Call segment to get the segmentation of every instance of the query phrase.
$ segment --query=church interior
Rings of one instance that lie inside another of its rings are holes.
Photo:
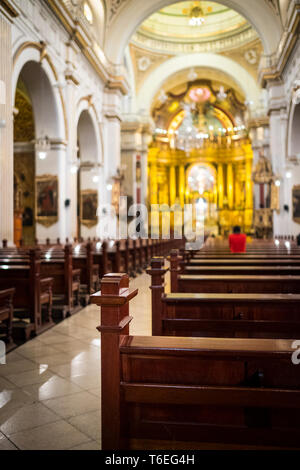
[[[0,0],[0,450],[119,450],[287,450],[300,448],[300,43],[300,4],[298,0],[226,0],[215,1],[133,0]]]

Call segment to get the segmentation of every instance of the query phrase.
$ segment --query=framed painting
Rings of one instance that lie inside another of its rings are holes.
[[[57,222],[59,214],[58,203],[59,198],[58,191],[58,177],[51,175],[45,175],[41,176],[36,176],[36,221],[44,226],[49,227]]]
[[[98,204],[98,192],[94,190],[84,190],[81,191],[80,214],[80,220],[82,224],[90,228],[98,224],[98,220],[97,214]]]
[[[293,219],[295,222],[300,224],[300,185],[298,185],[293,187],[292,192],[293,213]]]

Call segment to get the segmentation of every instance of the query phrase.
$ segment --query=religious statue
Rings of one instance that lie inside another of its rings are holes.
[[[253,174],[253,182],[259,184],[266,184],[270,183],[273,179],[274,176],[271,163],[268,158],[264,155],[263,151],[259,151],[259,159],[257,164],[255,167]]]

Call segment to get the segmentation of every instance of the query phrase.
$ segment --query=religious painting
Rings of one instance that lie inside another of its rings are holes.
[[[119,217],[119,203],[121,192],[121,184],[119,179],[115,179],[112,190],[112,196],[111,203],[115,210],[117,217]]]
[[[58,177],[51,175],[44,175],[36,177],[36,218],[37,222],[47,227],[49,227],[54,224],[58,221]]]
[[[298,186],[294,186],[292,192],[293,212],[293,219],[295,222],[300,224],[300,185],[296,185]]]
[[[80,215],[80,219],[82,224],[90,228],[98,224],[98,220],[97,214],[98,206],[98,192],[94,190],[83,190],[81,192]]]

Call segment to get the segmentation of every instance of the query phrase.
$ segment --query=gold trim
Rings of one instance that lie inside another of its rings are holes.
[[[36,222],[48,228],[58,222],[59,218],[59,185],[58,176],[54,175],[43,175],[35,177],[35,213]],[[57,216],[38,216],[37,198],[38,194],[37,187],[39,182],[44,182],[50,180],[58,182],[57,183]]]
[[[86,195],[96,195],[97,197],[97,205],[98,203],[98,191],[96,190],[82,190],[80,193],[80,222],[81,224],[87,226],[85,227],[91,228],[97,225],[98,223],[98,218],[96,215],[96,219],[83,219],[83,196]]]
[[[19,14],[16,9],[12,6],[10,1],[8,0],[0,0],[0,6],[3,7],[6,12],[13,18],[15,18],[19,16]]]

